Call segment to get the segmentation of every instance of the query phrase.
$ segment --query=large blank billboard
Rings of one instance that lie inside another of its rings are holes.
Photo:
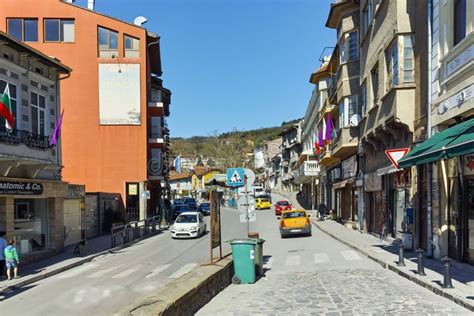
[[[100,124],[105,125],[141,125],[140,112],[140,64],[99,64],[99,112]]]

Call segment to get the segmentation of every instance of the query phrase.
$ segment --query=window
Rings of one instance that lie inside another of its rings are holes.
[[[361,86],[361,94],[360,92],[361,100],[361,115],[365,115],[366,111],[367,92],[366,84],[365,80]]]
[[[30,42],[38,42],[38,19],[7,19],[8,34],[21,41]]]
[[[8,83],[9,87],[10,97],[10,101],[13,113],[15,124],[17,126],[12,126],[12,128],[17,128],[15,127],[20,125],[19,124],[17,119],[18,115],[17,110],[17,88],[14,84]],[[0,80],[0,98],[1,100],[1,95],[4,93],[7,83],[6,81]],[[0,117],[0,130],[4,130],[6,125],[6,121],[1,115]]]
[[[398,44],[397,37],[386,52],[387,69],[388,73],[388,78],[387,87],[388,89],[394,86],[398,85]]]
[[[99,50],[117,50],[118,48],[118,33],[114,31],[99,27],[98,31],[99,43]]]
[[[339,105],[339,128],[348,127],[355,124],[356,126],[358,123],[358,119],[357,122],[353,119],[354,115],[358,114],[358,96],[353,95],[355,96],[351,96],[344,98],[344,102]]]
[[[45,19],[44,24],[44,38],[45,42],[74,42],[75,38],[75,27],[74,20],[56,19]]]
[[[358,32],[356,31],[352,31],[352,32],[344,34],[342,40],[340,44],[340,63],[345,63],[346,61],[350,61],[354,60],[358,58]]]
[[[454,39],[453,46],[457,45],[460,41],[466,37],[466,0],[455,0],[454,5],[454,15],[453,19],[454,23]]]
[[[412,41],[412,37],[410,35],[407,35],[403,36],[403,79],[404,83],[413,82],[414,70],[414,65]]]
[[[31,92],[31,119],[32,133],[45,136],[45,129],[46,125],[45,121],[46,117],[46,98],[42,95],[38,94],[34,92]]]
[[[47,199],[14,199],[14,207],[15,211],[14,215],[15,237],[17,248],[20,254],[24,254],[37,251],[41,251],[47,248],[47,242],[49,238],[48,229],[48,204]]]
[[[362,20],[363,29],[362,33],[365,35],[373,21],[373,2],[374,1],[370,0],[367,3],[367,5],[363,12],[363,22]]]
[[[160,133],[161,127],[161,118],[156,116],[152,116],[154,117],[151,117],[151,138],[160,138],[161,136],[161,131]]]
[[[140,40],[126,35],[124,35],[124,41],[125,57],[131,58],[135,58],[139,57],[139,52],[140,46],[139,48]]]
[[[378,102],[378,98],[379,80],[379,72],[378,65],[376,65],[371,71],[372,92],[373,97],[372,102],[372,106],[373,106]]]

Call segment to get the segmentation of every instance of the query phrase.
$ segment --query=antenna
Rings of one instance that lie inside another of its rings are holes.
[[[134,19],[134,24],[138,26],[141,26],[147,22],[147,19],[146,18],[142,16],[139,16]]]

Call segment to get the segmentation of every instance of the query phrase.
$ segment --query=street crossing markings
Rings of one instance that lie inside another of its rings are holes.
[[[295,266],[300,265],[301,259],[302,258],[298,255],[293,255],[295,256],[288,256],[285,263],[285,266]]]
[[[325,253],[313,253],[314,261],[316,264],[325,263],[330,261],[329,256]]]
[[[171,264],[167,264],[158,267],[153,270],[152,270],[150,274],[145,277],[147,278],[149,278],[153,277],[166,270],[171,266]]]
[[[98,271],[88,276],[87,278],[95,278],[93,279],[99,278],[123,266],[123,264],[121,264],[116,266],[115,266],[111,268]]]
[[[173,273],[173,274],[168,277],[170,278],[178,278],[183,275],[189,272],[195,267],[199,264],[196,263],[190,263],[185,265],[178,270]]]
[[[357,253],[355,251],[351,250],[346,250],[348,251],[341,251],[342,256],[348,261],[352,261],[361,260],[361,259]]]
[[[113,276],[112,278],[117,279],[121,278],[125,278],[134,273],[140,270],[141,266],[134,266],[136,267],[125,270],[122,272],[118,274]]]
[[[74,277],[82,273],[95,268],[99,266],[98,264],[86,264],[84,265],[72,270],[71,271],[64,274],[60,274],[58,277],[58,279],[65,279]]]

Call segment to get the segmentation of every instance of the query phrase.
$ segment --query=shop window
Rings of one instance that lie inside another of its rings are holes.
[[[45,42],[75,42],[75,24],[74,20],[66,19],[45,19],[44,24],[44,38]]]
[[[466,37],[466,13],[467,15],[466,6],[466,0],[455,0],[454,3],[454,14],[453,18],[454,24],[454,39],[453,46],[455,46],[456,45]]]
[[[17,119],[18,115],[17,110],[17,87],[11,83],[8,83],[9,86],[10,100],[11,105],[14,117],[15,125],[17,126],[12,126],[12,128],[17,128],[15,127],[20,125],[19,124]],[[3,80],[0,80],[0,96],[4,93],[6,88],[7,82]],[[0,117],[0,130],[4,131],[6,128],[6,121],[1,115]]]
[[[139,48],[140,43],[139,39],[131,37],[131,36],[124,35],[124,44],[125,54],[124,54],[126,58],[135,58],[139,57],[139,52],[140,46]]]
[[[102,57],[112,57],[113,54],[117,54],[118,52],[118,33],[115,31],[109,30],[105,28],[101,27],[98,28],[99,56]]]
[[[14,202],[15,211],[14,218],[14,233],[17,247],[20,253],[24,254],[37,251],[45,250],[47,246],[48,234],[48,220],[47,199],[15,199]]]
[[[21,41],[30,42],[38,42],[38,19],[7,19],[7,30],[8,34]]]
[[[45,130],[46,123],[45,125],[46,113],[46,100],[45,96],[38,94],[34,92],[31,92],[31,119],[32,133],[45,136]]]

